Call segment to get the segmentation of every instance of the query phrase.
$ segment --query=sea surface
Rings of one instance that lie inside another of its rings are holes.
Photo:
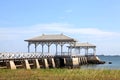
[[[101,55],[103,56],[97,56],[101,59],[100,60],[107,62],[105,64],[101,64],[93,65],[85,65],[81,66],[82,69],[86,68],[84,69],[88,68],[86,69],[116,69],[120,70],[120,56],[105,56]],[[108,63],[111,62],[111,64]]]

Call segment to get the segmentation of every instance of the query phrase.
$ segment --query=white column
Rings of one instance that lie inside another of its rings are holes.
[[[69,46],[68,48],[68,56],[69,54]]]
[[[70,47],[69,50],[69,55],[73,54],[72,53],[72,47]]]
[[[61,55],[63,55],[63,44],[61,44]]]
[[[58,55],[57,52],[58,54],[57,50],[58,44],[56,44],[56,55]]]
[[[96,48],[94,48],[93,56],[94,55],[96,54]]]
[[[37,51],[37,44],[35,42],[35,54]]]
[[[44,44],[42,44],[42,55],[44,52]]]
[[[48,45],[48,53],[50,53],[50,45]]]
[[[69,47],[70,51],[69,49],[69,55],[72,55],[72,43],[70,43],[70,49]]]
[[[30,43],[28,41],[28,54],[30,51]]]
[[[88,47],[86,47],[85,50],[85,55],[88,55]]]
[[[87,56],[88,54],[88,50],[89,48],[87,46]]]
[[[50,53],[50,45],[52,44],[49,43],[47,44],[48,48],[48,53]]]

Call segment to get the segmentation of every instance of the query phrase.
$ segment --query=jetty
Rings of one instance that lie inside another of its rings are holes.
[[[87,42],[88,43],[83,43],[79,42],[73,38],[70,37],[63,34],[59,34],[49,35],[43,34],[40,36],[25,40],[24,41],[28,43],[28,52],[26,53],[21,52],[15,53],[11,52],[1,52],[0,55],[0,68],[16,69],[23,68],[28,69],[32,69],[37,68],[35,69],[46,68],[78,68],[82,65],[89,64],[101,64],[105,63],[101,61],[100,60],[96,55],[96,46]],[[33,51],[33,47],[34,48],[34,52],[31,52],[31,47]],[[84,52],[84,55],[80,53],[83,52]],[[50,50],[52,49],[53,51]],[[65,51],[67,52],[64,52]]]

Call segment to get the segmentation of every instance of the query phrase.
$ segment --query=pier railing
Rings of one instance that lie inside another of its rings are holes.
[[[10,53],[2,52],[4,53],[0,53],[0,59],[15,59],[28,58],[36,58],[49,57],[53,57],[55,55],[45,54],[45,55],[41,53],[26,53],[20,52],[22,53],[18,52],[20,53]]]

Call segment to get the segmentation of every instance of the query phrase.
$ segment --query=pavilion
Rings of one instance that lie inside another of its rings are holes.
[[[40,45],[41,45],[42,49],[41,53],[44,54],[44,45],[47,45],[48,49],[48,51],[46,52],[50,53],[50,47],[53,43],[56,47],[56,50],[55,55],[58,55],[58,45],[62,46],[61,47],[61,55],[64,55],[63,48],[64,45],[66,44],[70,45],[66,47],[68,47],[68,50],[67,55],[71,55],[72,53],[72,49],[75,49],[79,51],[79,55],[80,54],[80,50],[83,49],[85,49],[85,55],[88,55],[89,52],[88,51],[91,47],[93,50],[93,55],[95,55],[96,51],[96,46],[92,44],[88,43],[79,43],[73,38],[67,36],[63,34],[59,34],[49,35],[43,34],[40,36],[29,39],[28,39],[24,41],[28,42],[28,52],[30,52],[30,45],[33,44],[34,44],[35,48],[34,49],[36,54],[37,50],[37,46]]]
[[[86,56],[89,55],[95,55],[96,53],[96,46],[93,44],[87,43],[89,42],[85,43],[79,43],[77,42],[75,46],[71,45],[72,46],[68,46],[68,50],[74,49],[78,51],[78,54],[81,54],[81,49],[84,49],[85,50],[85,54]],[[89,53],[89,49],[93,49],[93,53]],[[77,53],[77,52],[76,51],[76,53]]]
[[[63,47],[65,44],[74,45],[75,45],[76,41],[76,40],[63,34],[49,35],[42,34],[41,36],[35,37],[30,39],[24,40],[28,42],[28,52],[30,52],[30,45],[33,44],[35,45],[35,52],[37,52],[37,46],[40,45],[42,46],[42,55],[44,52],[44,45],[47,45],[48,47],[48,53],[50,53],[50,46],[53,44],[55,44],[56,48],[56,56],[58,53],[58,45],[62,46],[61,47],[61,56],[63,53]]]

